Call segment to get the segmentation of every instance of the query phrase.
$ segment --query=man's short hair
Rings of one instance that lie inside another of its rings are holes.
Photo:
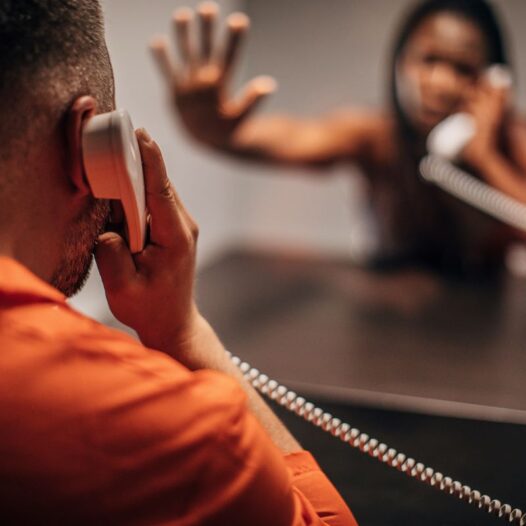
[[[2,154],[6,153],[6,139],[26,137],[41,124],[56,122],[75,98],[88,93],[97,99],[100,112],[109,111],[113,108],[114,92],[112,69],[105,43],[102,11],[98,0],[0,0],[0,110],[2,114],[0,125],[0,139],[2,143]]]

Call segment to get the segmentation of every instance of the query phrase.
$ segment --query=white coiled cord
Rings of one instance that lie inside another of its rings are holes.
[[[413,459],[364,433],[317,407],[313,404],[259,371],[229,352],[232,361],[240,370],[247,381],[258,391],[272,400],[316,426],[383,463],[444,492],[455,496],[477,507],[518,526],[526,526],[526,515],[518,508],[513,509],[509,504],[504,504],[465,485]]]
[[[526,205],[486,184],[463,171],[441,156],[430,154],[422,159],[419,166],[422,177],[426,180],[433,183],[471,205],[516,228],[526,231]]]

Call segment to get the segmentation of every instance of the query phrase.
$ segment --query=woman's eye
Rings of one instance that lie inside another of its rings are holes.
[[[435,55],[425,55],[423,58],[423,62],[426,64],[430,65],[435,64],[439,61],[439,57],[438,57]]]
[[[475,75],[475,70],[472,66],[463,64],[457,64],[455,68],[458,74],[459,74],[465,77],[474,77]]]

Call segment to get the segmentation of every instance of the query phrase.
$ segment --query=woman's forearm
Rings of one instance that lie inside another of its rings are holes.
[[[503,155],[497,151],[488,151],[476,164],[474,167],[484,180],[499,190],[523,203],[526,203],[526,174],[520,171]]]

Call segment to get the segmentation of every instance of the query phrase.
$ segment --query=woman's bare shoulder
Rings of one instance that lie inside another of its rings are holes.
[[[381,145],[390,144],[394,126],[394,120],[388,112],[380,109],[361,107],[348,107],[337,109],[326,116],[326,122],[330,124],[331,129],[343,139],[349,148],[348,154],[353,157],[370,158],[376,158],[385,147]]]
[[[367,110],[357,112],[355,117],[356,121],[356,126],[360,128],[361,133],[366,145],[367,157],[370,164],[380,167],[386,165],[392,164],[394,158],[396,153],[396,143],[395,139],[397,131],[396,120],[392,114],[386,110],[376,109],[378,110]]]

